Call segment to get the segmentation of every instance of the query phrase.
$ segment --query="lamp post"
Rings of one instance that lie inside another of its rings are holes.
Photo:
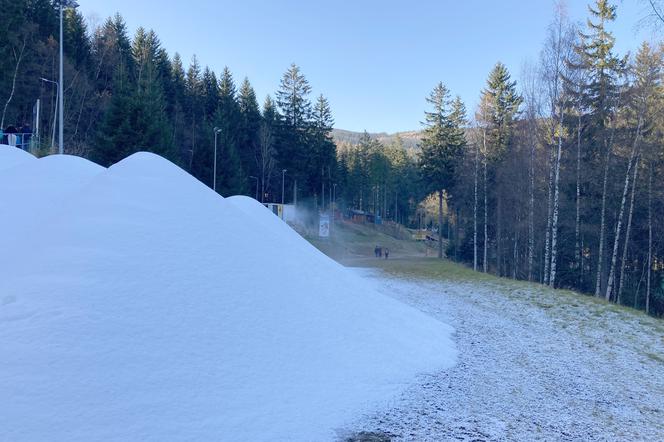
[[[63,85],[64,80],[63,75],[63,12],[64,8],[70,8],[74,9],[78,7],[78,3],[73,0],[59,0],[59,22],[60,26],[59,33],[59,71],[58,94],[59,104],[58,108],[59,118],[59,154],[64,154],[64,108]]]
[[[336,208],[336,190],[337,184],[335,183],[333,183],[333,192],[332,196],[333,206],[332,210],[334,211]]]
[[[285,197],[285,174],[287,170],[288,169],[283,169],[282,172],[282,195],[281,202],[282,206],[284,205]],[[283,208],[282,209],[283,211]]]
[[[252,179],[256,180],[256,199],[258,202],[258,190],[259,182],[258,177],[253,176],[249,176],[250,179]]]
[[[217,137],[218,135],[221,131],[221,129],[217,127],[214,127],[214,150],[213,171],[213,189],[216,193],[216,188],[217,168]]]
[[[51,152],[53,153],[55,149],[55,136],[56,124],[58,112],[59,90],[59,86],[57,81],[50,80],[43,77],[39,79],[43,82],[51,83],[56,85],[56,101],[54,114],[53,121],[52,135],[51,148]]]

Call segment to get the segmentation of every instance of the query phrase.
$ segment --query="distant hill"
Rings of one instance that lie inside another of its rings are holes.
[[[389,134],[384,132],[378,133],[368,133],[372,138],[376,139],[385,145],[393,143],[396,139],[397,135],[401,137],[405,148],[412,149],[416,148],[421,138],[421,131],[408,131]],[[343,143],[358,144],[363,132],[357,132],[340,129],[333,129],[332,133],[334,141],[338,144]]]

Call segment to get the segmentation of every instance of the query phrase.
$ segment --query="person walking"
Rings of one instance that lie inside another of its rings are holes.
[[[17,133],[15,126],[10,125],[5,129],[4,133],[7,134],[7,144],[11,146],[16,147],[17,141],[16,133]]]
[[[387,260],[389,256],[389,249],[387,248],[385,248],[385,259]]]

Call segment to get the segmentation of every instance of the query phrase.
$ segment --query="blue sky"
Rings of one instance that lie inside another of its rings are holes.
[[[312,85],[314,94],[324,93],[330,101],[338,128],[376,132],[390,132],[419,129],[425,107],[425,97],[437,82],[441,81],[464,100],[470,112],[474,110],[488,73],[497,61],[503,61],[517,81],[524,61],[537,59],[554,11],[554,0],[465,0],[461,1],[439,0],[402,1],[390,0],[323,1],[311,0],[189,0],[185,1],[121,0],[79,0],[83,16],[98,22],[117,11],[123,15],[132,33],[139,26],[155,30],[169,53],[180,52],[186,66],[195,53],[203,65],[208,65],[217,72],[228,65],[238,82],[248,76],[261,102],[267,94],[274,94],[282,74],[293,61],[299,65]],[[648,11],[641,0],[617,0],[618,18],[612,28],[617,39],[617,49],[620,54],[635,50],[643,40],[652,40],[651,31],[637,24]],[[585,22],[587,0],[567,0],[569,16],[575,21]]]

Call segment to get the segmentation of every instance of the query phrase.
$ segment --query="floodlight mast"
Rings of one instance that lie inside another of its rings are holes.
[[[60,24],[59,35],[59,71],[58,92],[59,134],[59,154],[64,154],[64,110],[63,81],[64,83],[63,74],[63,10],[66,8],[74,9],[79,6],[77,2],[73,0],[60,0],[57,2],[59,5],[59,20]]]
[[[213,189],[216,193],[216,187],[217,167],[217,137],[218,135],[221,131],[221,129],[217,127],[214,127],[214,151],[213,172]]]

